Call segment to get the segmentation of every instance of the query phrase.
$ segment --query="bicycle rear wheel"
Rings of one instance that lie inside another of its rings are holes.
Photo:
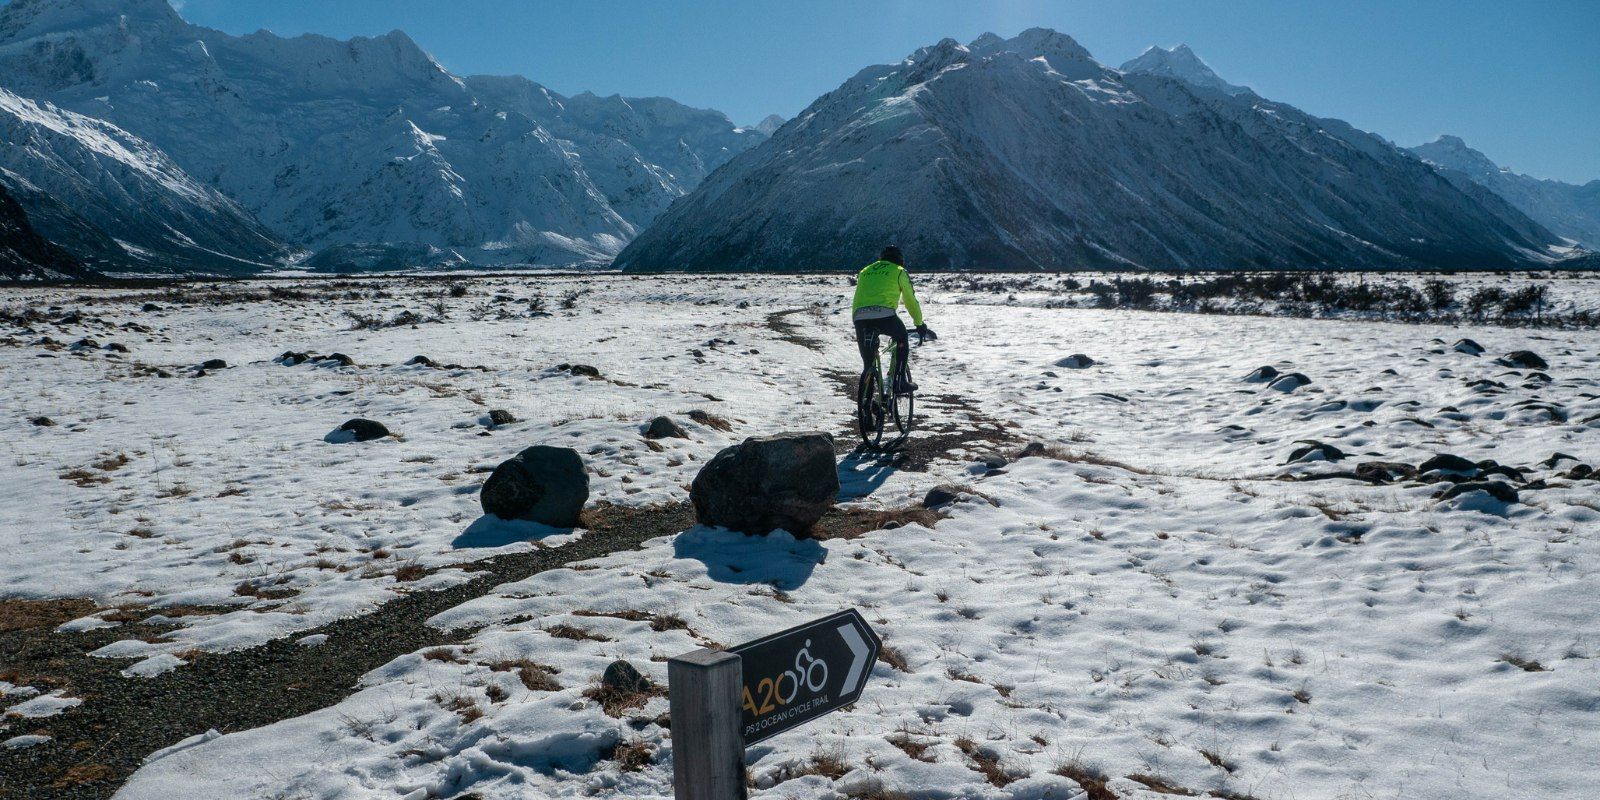
[[[857,407],[858,426],[861,437],[866,444],[874,446],[881,442],[885,418],[885,410],[880,400],[881,392],[881,381],[880,370],[875,367],[866,373],[858,386]]]

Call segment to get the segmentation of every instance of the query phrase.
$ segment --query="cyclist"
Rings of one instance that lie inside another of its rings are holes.
[[[892,391],[896,394],[909,394],[918,388],[909,380],[909,338],[907,328],[897,314],[902,301],[910,314],[921,343],[938,336],[924,324],[921,307],[914,293],[901,250],[897,246],[891,245],[884,248],[878,260],[862,269],[858,276],[852,307],[854,324],[863,365],[863,382],[877,357],[879,336],[890,336],[896,343]]]

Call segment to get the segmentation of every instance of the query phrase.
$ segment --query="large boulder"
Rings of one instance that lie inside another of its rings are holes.
[[[581,458],[574,449],[533,445],[497,466],[481,489],[480,500],[484,512],[501,518],[530,520],[554,527],[575,527],[589,494],[589,478]]]
[[[724,449],[704,466],[691,485],[691,499],[701,524],[724,527],[756,536],[779,528],[802,536],[833,506],[840,488],[832,438],[828,433],[806,432],[747,438],[743,443]]]

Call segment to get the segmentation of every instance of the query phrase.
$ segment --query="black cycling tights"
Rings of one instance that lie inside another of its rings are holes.
[[[893,374],[908,381],[909,377],[908,363],[909,343],[908,331],[901,319],[897,315],[876,319],[858,320],[854,322],[859,349],[863,362],[863,375],[872,368],[872,364],[878,357],[878,340],[880,336],[889,336],[896,344],[896,354]]]

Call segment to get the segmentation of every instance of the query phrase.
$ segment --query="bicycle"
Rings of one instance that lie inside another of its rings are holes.
[[[858,427],[864,443],[871,447],[878,447],[882,441],[887,423],[891,422],[900,435],[896,438],[903,439],[911,429],[914,415],[915,401],[913,392],[895,393],[891,389],[893,381],[883,368],[885,362],[892,368],[897,349],[895,341],[890,338],[860,382],[857,398],[857,415]]]

